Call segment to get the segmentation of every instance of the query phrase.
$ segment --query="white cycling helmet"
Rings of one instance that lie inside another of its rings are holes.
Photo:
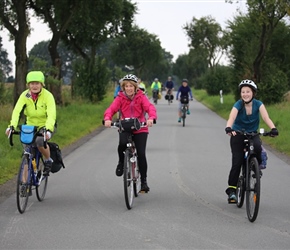
[[[247,80],[243,80],[239,85],[239,89],[241,92],[241,88],[245,86],[246,86],[250,87],[253,91],[255,94],[257,90],[257,86],[254,82],[254,81],[246,79]]]
[[[126,75],[121,79],[122,81],[127,80],[134,81],[136,84],[138,82],[138,78],[134,75],[132,74],[128,74]]]

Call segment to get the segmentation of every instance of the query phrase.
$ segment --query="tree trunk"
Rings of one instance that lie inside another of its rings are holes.
[[[53,37],[49,44],[49,48],[48,49],[51,57],[52,63],[52,65],[55,69],[52,75],[53,78],[58,80],[58,84],[51,84],[50,89],[50,90],[54,96],[57,105],[62,105],[62,93],[61,74],[61,59],[59,55],[57,50],[57,46],[59,39],[59,37],[57,36],[53,36]]]
[[[29,33],[29,28],[27,24],[26,11],[26,0],[22,0],[14,2],[15,6],[17,15],[18,23],[18,30],[9,30],[14,35],[15,47],[15,57],[16,55],[15,64],[15,77],[14,98],[14,105],[15,105],[20,95],[26,88],[26,77],[28,65],[27,51],[26,47],[27,37]]]

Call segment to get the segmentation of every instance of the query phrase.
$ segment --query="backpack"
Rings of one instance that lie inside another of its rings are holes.
[[[62,158],[62,156],[61,151],[58,145],[59,144],[57,144],[53,142],[47,142],[50,148],[50,156],[53,160],[51,171],[53,173],[54,173],[58,172],[61,168],[65,168]]]

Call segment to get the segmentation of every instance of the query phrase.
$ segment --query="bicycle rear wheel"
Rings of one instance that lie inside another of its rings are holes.
[[[17,178],[17,187],[16,192],[17,206],[18,210],[21,214],[24,213],[27,206],[29,195],[29,190],[31,190],[31,179],[30,177],[31,171],[29,167],[29,159],[27,155],[23,155]]]
[[[250,159],[249,164],[249,169],[246,184],[246,201],[247,215],[250,222],[254,222],[256,220],[258,213],[259,209],[260,197],[260,180],[259,165],[257,159],[254,157]]]
[[[245,178],[243,172],[243,167],[245,166],[242,166],[241,171],[238,182],[237,187],[237,192],[236,190],[237,196],[237,207],[240,208],[243,206],[245,195]]]
[[[38,201],[42,202],[44,198],[46,193],[47,186],[48,180],[48,176],[43,176],[44,163],[42,157],[40,159],[39,157],[38,172],[37,176],[38,180],[38,185],[36,187],[36,194]]]
[[[131,209],[133,205],[134,195],[134,188],[133,181],[132,176],[133,178],[132,168],[132,164],[130,160],[130,154],[129,150],[126,150],[125,152],[124,165],[123,182],[124,180],[124,190],[125,202],[128,209]]]

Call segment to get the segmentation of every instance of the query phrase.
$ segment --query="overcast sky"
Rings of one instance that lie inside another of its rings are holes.
[[[193,17],[198,19],[210,15],[224,28],[227,20],[232,20],[234,15],[236,15],[238,8],[244,12],[246,11],[245,2],[240,0],[239,3],[235,3],[231,4],[227,3],[223,0],[199,0],[201,1],[193,0],[132,0],[132,2],[136,2],[138,7],[138,13],[135,17],[136,24],[141,28],[145,29],[150,33],[157,35],[163,48],[174,56],[174,61],[179,55],[188,53],[188,39],[182,27],[187,23],[190,23]],[[35,44],[41,41],[50,39],[51,36],[48,27],[34,19],[32,22],[33,31],[27,40],[27,51],[29,52],[34,45]],[[15,59],[14,50],[14,42],[8,40],[8,33],[5,28],[1,33],[1,36],[3,40],[3,48],[6,49],[9,55],[9,59],[14,63]]]

